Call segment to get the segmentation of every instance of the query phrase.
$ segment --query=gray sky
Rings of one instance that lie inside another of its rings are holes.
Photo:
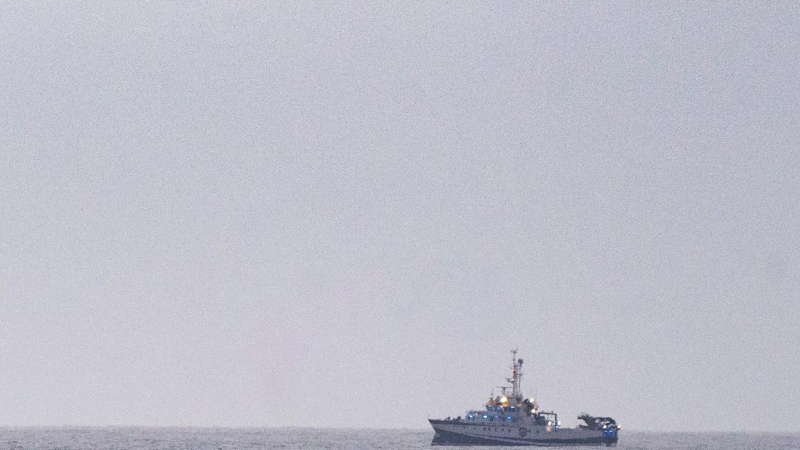
[[[427,427],[426,417],[456,415],[481,404],[508,373],[509,350],[517,346],[527,365],[523,389],[573,426],[580,411],[614,416],[629,430],[799,430],[800,390],[800,6],[795,2],[397,2],[325,3],[142,2],[2,2],[0,15],[0,425],[157,425]]]

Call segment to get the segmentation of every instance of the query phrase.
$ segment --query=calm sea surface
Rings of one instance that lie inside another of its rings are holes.
[[[135,427],[83,428],[63,427],[59,428],[0,428],[0,449],[216,449],[284,449],[288,450],[343,449],[430,449],[433,432],[425,430],[347,430],[284,428],[142,428]],[[623,431],[617,449],[669,449],[716,450],[762,449],[769,450],[800,449],[800,434],[742,433],[657,433],[627,432]],[[570,449],[578,449],[583,447],[566,447]],[[435,447],[453,449],[459,447]],[[479,447],[463,447],[474,449]],[[601,447],[585,447],[596,449]]]

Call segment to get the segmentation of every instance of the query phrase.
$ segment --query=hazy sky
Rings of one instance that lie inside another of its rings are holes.
[[[482,404],[507,375],[512,347],[526,360],[523,390],[572,427],[580,411],[615,417],[628,430],[800,430],[800,12],[798,2],[318,2],[4,2],[0,7],[0,425],[153,425],[427,427],[427,417],[455,416]]]

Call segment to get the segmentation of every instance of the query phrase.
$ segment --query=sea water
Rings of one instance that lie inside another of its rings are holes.
[[[0,428],[0,449],[74,449],[78,450],[157,449],[171,450],[194,449],[202,450],[235,449],[334,450],[383,449],[388,450],[429,449],[433,434],[431,430],[310,429],[304,428],[157,428],[135,427],[35,427],[11,428]],[[639,432],[623,430],[616,448],[622,450],[749,450],[753,449],[776,450],[800,449],[800,434],[758,433],[661,433]],[[584,447],[566,447],[570,449],[579,449]],[[436,447],[454,449],[460,447]],[[473,449],[479,447],[463,447]]]

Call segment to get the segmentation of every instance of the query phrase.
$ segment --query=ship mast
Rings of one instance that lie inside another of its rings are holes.
[[[521,386],[522,370],[523,359],[516,359],[517,349],[511,350],[512,356],[512,376],[509,380],[512,384],[512,398],[522,398]]]

